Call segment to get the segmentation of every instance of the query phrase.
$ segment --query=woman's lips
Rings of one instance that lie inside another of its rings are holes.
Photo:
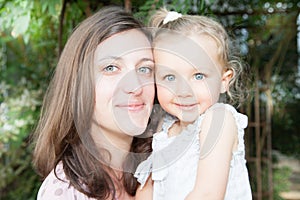
[[[124,109],[128,109],[126,110],[136,112],[143,110],[145,106],[145,103],[129,103],[127,104],[120,104],[116,105],[116,107]]]

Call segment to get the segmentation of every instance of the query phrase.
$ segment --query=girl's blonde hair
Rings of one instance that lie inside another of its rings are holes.
[[[228,96],[227,99],[231,104],[240,106],[240,105],[246,98],[248,94],[246,89],[247,81],[246,74],[244,73],[246,69],[246,65],[238,56],[234,55],[233,50],[230,39],[226,31],[222,25],[218,22],[212,18],[206,16],[192,15],[182,15],[175,20],[164,23],[164,20],[170,11],[164,8],[161,8],[152,15],[149,22],[149,26],[154,28],[158,28],[154,35],[154,45],[158,36],[166,30],[170,30],[175,31],[178,33],[188,35],[192,33],[203,34],[207,35],[214,39],[218,46],[217,52],[221,63],[224,63],[224,71],[229,70],[229,69],[233,71],[233,76],[229,83],[229,88],[227,92]]]

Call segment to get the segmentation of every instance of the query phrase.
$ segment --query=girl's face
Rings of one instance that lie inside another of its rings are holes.
[[[95,104],[94,119],[99,129],[104,136],[108,136],[113,141],[117,138],[132,138],[132,136],[141,134],[146,128],[153,105],[154,93],[154,67],[152,50],[150,43],[144,34],[137,30],[129,30],[114,35],[100,43],[96,49],[94,58],[95,74]],[[94,134],[100,134],[97,132]]]
[[[183,36],[176,35],[160,38],[155,42],[154,53],[154,57],[156,65],[156,73],[157,93],[159,102],[163,109],[169,113],[175,116],[182,122],[192,123],[200,114],[205,112],[210,106],[217,102],[221,93],[226,91],[232,72],[230,71],[224,72],[223,67],[224,65],[220,62],[217,54],[218,50],[217,44],[214,39],[203,34],[193,34],[195,35]]]

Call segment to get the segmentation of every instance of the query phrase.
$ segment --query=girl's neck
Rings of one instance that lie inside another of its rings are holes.
[[[192,122],[186,122],[180,121],[176,121],[170,128],[168,134],[169,137],[176,136],[180,134],[188,125],[194,123]]]
[[[188,125],[195,123],[193,122],[195,121],[191,122],[178,121],[178,125],[183,129],[181,130],[185,129]]]

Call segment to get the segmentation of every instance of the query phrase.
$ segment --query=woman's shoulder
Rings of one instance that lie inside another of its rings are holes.
[[[56,166],[56,168],[52,170],[43,182],[40,188],[37,196],[37,200],[51,200],[53,199],[62,200],[69,199],[67,200],[86,199],[91,199],[87,197],[87,196],[80,192],[71,185],[70,186],[70,181],[67,179],[63,169],[63,167],[61,163]]]

